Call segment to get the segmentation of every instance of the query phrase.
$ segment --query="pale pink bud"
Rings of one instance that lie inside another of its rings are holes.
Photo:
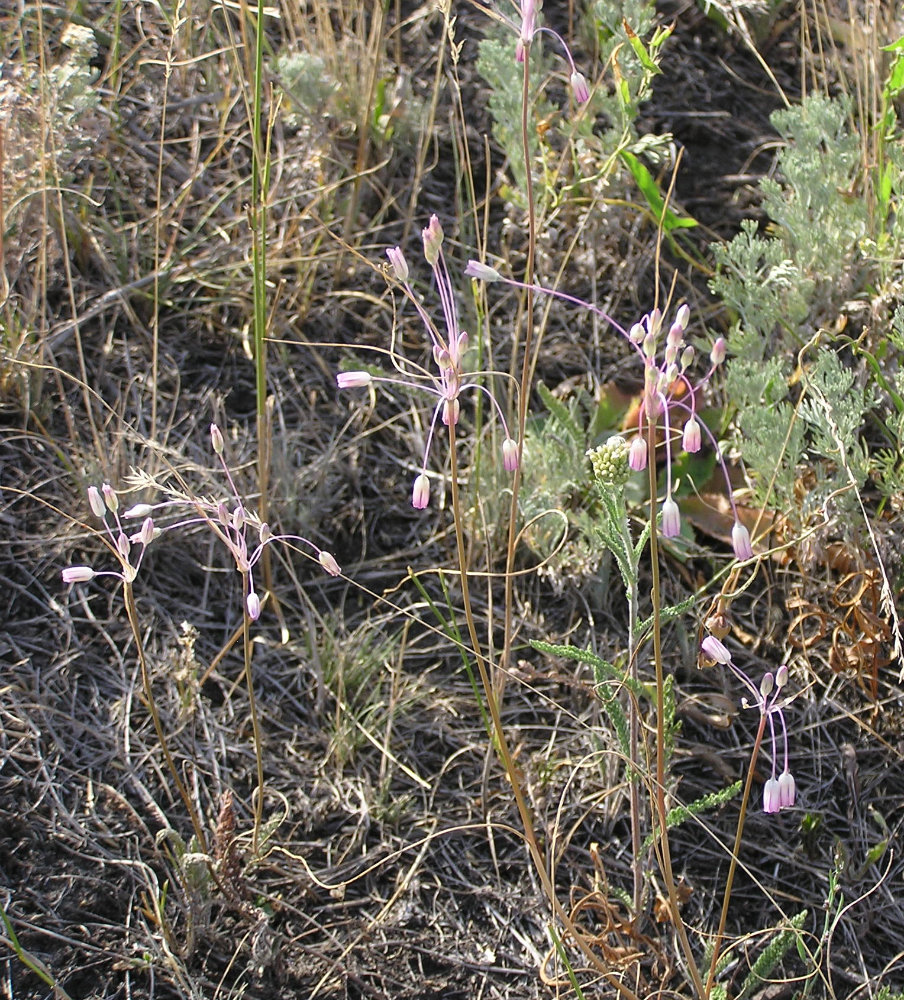
[[[502,448],[504,469],[509,472],[513,472],[518,468],[519,460],[518,446],[516,441],[511,438],[508,438],[503,441]]]
[[[429,502],[430,496],[430,483],[426,474],[422,473],[415,478],[412,496],[412,504],[415,509],[421,510],[426,508]]]
[[[61,572],[62,579],[65,584],[71,584],[89,582],[96,576],[96,572],[90,566],[80,565],[65,567]]]
[[[725,359],[727,346],[724,337],[718,337],[714,344],[710,354],[710,359],[713,366],[719,366]]]
[[[699,451],[702,443],[701,434],[701,428],[699,422],[692,416],[684,426],[682,442],[682,446],[685,452],[690,453],[695,453]]]
[[[116,544],[117,550],[124,560],[128,560],[130,555],[131,543],[127,536],[122,532],[120,532],[117,538]]]
[[[642,343],[646,335],[646,331],[643,325],[640,322],[633,324],[629,331],[629,338],[633,343],[638,345]]]
[[[442,414],[441,418],[444,425],[448,426],[453,425],[457,425],[460,413],[460,407],[459,400],[456,398],[451,400],[447,400],[443,403]]]
[[[261,613],[261,604],[260,599],[256,592],[252,590],[247,596],[246,601],[246,609],[248,616],[251,621],[257,621]]]
[[[775,683],[774,675],[770,672],[767,671],[763,676],[760,685],[760,693],[764,699],[770,695],[774,689]]]
[[[99,518],[104,518],[107,511],[99,490],[95,486],[90,486],[87,491],[90,509]]]
[[[494,268],[484,263],[472,259],[468,261],[465,271],[465,275],[476,280],[488,282],[493,282],[501,280],[501,274]]]
[[[368,385],[372,382],[372,378],[371,374],[365,371],[350,371],[338,373],[336,377],[337,385],[339,389],[343,389],[360,387]]]
[[[107,509],[112,512],[117,512],[119,505],[118,497],[110,485],[106,483],[102,485],[102,492]]]
[[[231,522],[229,510],[224,502],[220,501],[217,505],[217,518],[224,527],[229,527]]]
[[[321,550],[318,557],[319,562],[325,571],[332,576],[339,576],[341,573],[341,569],[338,563],[332,554],[326,550]]]
[[[708,635],[703,640],[701,644],[701,649],[705,656],[709,659],[723,665],[728,665],[731,661],[731,655],[722,642],[713,635]]]
[[[222,455],[224,448],[224,439],[222,433],[216,423],[210,423],[210,429],[211,445],[216,455]]]
[[[272,537],[272,531],[268,523],[262,522],[259,527],[258,532],[260,545],[266,545]]]
[[[145,518],[152,514],[154,509],[152,505],[145,503],[140,503],[133,506],[124,512],[122,516],[125,519],[130,519]]]
[[[680,307],[676,316],[675,324],[679,326],[683,332],[686,328],[689,320],[690,312],[689,306],[685,303]]]
[[[146,517],[138,535],[138,542],[145,547],[154,539],[155,531],[154,520],[150,517]]]
[[[665,538],[677,537],[680,533],[680,512],[677,503],[669,496],[664,501],[662,507],[662,520],[661,527],[662,533]]]
[[[648,455],[648,449],[647,442],[642,436],[638,435],[632,440],[629,451],[628,462],[629,468],[634,471],[641,471],[646,468]]]
[[[784,687],[788,680],[788,669],[787,665],[783,665],[778,668],[775,677],[777,689],[781,690]]]
[[[409,275],[409,269],[405,257],[401,248],[397,247],[387,249],[386,254],[391,264],[396,278],[402,282],[407,282]]]
[[[733,526],[731,534],[733,550],[737,559],[743,561],[750,559],[753,555],[752,545],[748,529],[737,520]]]
[[[431,266],[435,265],[438,259],[440,250],[444,237],[444,233],[438,218],[435,214],[431,216],[428,226],[422,230],[422,236],[424,247],[424,254],[427,261]]]
[[[680,361],[680,367],[682,372],[686,371],[689,368],[693,361],[695,354],[694,348],[690,345],[688,345],[683,350]]]
[[[793,806],[796,798],[796,782],[789,770],[785,770],[780,776],[778,780],[779,808],[784,808]]]
[[[586,79],[580,72],[576,71],[572,73],[570,80],[572,90],[576,101],[581,104],[586,103],[590,97],[590,90]]]
[[[765,784],[763,794],[763,809],[765,813],[770,814],[779,812],[781,808],[781,793],[779,781],[775,777],[768,779]]]
[[[244,526],[246,518],[244,510],[241,504],[237,504],[233,511],[231,520],[233,528],[237,532],[241,532]]]
[[[433,352],[435,362],[440,369],[444,370],[452,367],[452,359],[450,353],[447,349],[443,348],[438,345],[434,345]]]

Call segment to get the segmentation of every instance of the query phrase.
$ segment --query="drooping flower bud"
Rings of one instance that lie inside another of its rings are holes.
[[[466,276],[480,281],[489,282],[494,282],[500,280],[502,276],[498,270],[484,263],[472,259],[469,260],[464,272]]]
[[[590,90],[586,78],[579,72],[576,69],[571,75],[570,81],[572,90],[576,101],[581,104],[586,103],[590,97]]]
[[[416,509],[422,510],[428,506],[430,497],[430,483],[426,474],[422,473],[415,478],[412,496],[412,506]]]
[[[257,621],[261,613],[261,604],[259,596],[255,591],[251,590],[248,594],[246,600],[246,609],[248,616],[251,621]]]
[[[518,446],[516,441],[511,438],[506,438],[503,442],[502,446],[503,458],[503,466],[506,471],[513,472],[518,468],[519,460]]]
[[[778,780],[778,789],[779,809],[793,806],[796,798],[796,785],[795,780],[790,772],[786,769],[780,776]]]
[[[338,373],[336,376],[337,385],[339,389],[343,389],[360,387],[368,385],[372,382],[372,378],[371,374],[365,371],[350,371]]]
[[[768,779],[764,786],[763,797],[763,811],[768,814],[778,813],[781,808],[781,791],[778,779],[773,777]]]
[[[326,550],[321,550],[318,556],[318,560],[325,571],[332,576],[339,576],[341,573],[341,569],[337,561],[333,555]]]
[[[741,561],[745,561],[753,557],[752,545],[748,529],[739,521],[736,521],[733,526],[731,534],[732,541],[732,545],[736,558]]]
[[[662,507],[662,520],[661,527],[662,533],[665,538],[677,537],[680,533],[680,512],[677,504],[670,495],[664,501]]]
[[[153,512],[154,508],[151,504],[143,503],[137,503],[121,514],[124,519],[131,519],[144,518],[150,516]]]
[[[62,579],[65,584],[71,584],[87,582],[91,581],[97,574],[92,567],[83,565],[77,565],[64,568],[61,573]]]
[[[138,540],[141,545],[148,546],[155,537],[155,526],[152,517],[146,517],[138,535]]]
[[[702,443],[701,436],[701,428],[699,422],[692,416],[686,423],[683,430],[682,446],[685,452],[690,453],[695,453],[699,451]]]
[[[634,471],[641,471],[646,468],[648,456],[648,447],[645,438],[638,434],[632,441],[629,449],[628,462],[629,468]]]
[[[216,455],[222,455],[224,448],[224,441],[222,433],[216,423],[210,423],[210,432],[212,448]]]

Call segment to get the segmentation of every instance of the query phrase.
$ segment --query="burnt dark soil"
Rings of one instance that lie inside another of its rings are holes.
[[[264,748],[266,841],[255,856],[251,841],[256,778],[251,710],[241,671],[241,580],[202,532],[154,543],[135,589],[157,705],[172,756],[219,865],[208,865],[158,745],[117,580],[105,577],[66,591],[60,568],[110,558],[89,525],[85,488],[104,481],[123,485],[134,468],[194,483],[200,495],[224,494],[207,447],[210,420],[222,424],[239,488],[255,490],[255,373],[248,346],[251,310],[247,124],[228,57],[219,56],[223,11],[189,14],[197,46],[169,82],[172,106],[162,115],[169,25],[136,4],[122,5],[123,82],[104,31],[94,63],[105,85],[67,183],[102,207],[103,225],[67,204],[63,226],[54,205],[6,238],[8,300],[30,325],[0,387],[0,581],[0,901],[9,924],[0,931],[0,993],[11,1000],[38,1000],[54,993],[34,967],[77,998],[547,998],[571,992],[550,943],[548,907],[525,848],[510,787],[493,756],[461,659],[435,629],[432,608],[460,604],[453,577],[424,570],[455,561],[448,508],[423,517],[408,505],[419,428],[406,395],[381,394],[358,410],[335,390],[336,366],[386,344],[394,319],[380,267],[387,245],[413,245],[431,210],[441,214],[456,252],[469,248],[466,227],[454,233],[457,140],[448,92],[439,108],[419,193],[408,211],[417,158],[414,143],[391,155],[365,143],[367,174],[351,198],[347,176],[360,149],[354,121],[324,117],[310,133],[280,122],[272,136],[284,180],[272,217],[270,386],[274,520],[330,549],[356,587],[290,555],[273,563],[276,597],[256,628],[252,674]],[[878,983],[904,990],[904,917],[898,837],[904,811],[904,712],[897,664],[839,671],[821,644],[796,645],[806,687],[788,709],[799,807],[770,818],[757,808],[768,765],[760,761],[726,933],[742,941],[723,980],[733,997],[764,946],[763,931],[806,909],[806,944],[821,969],[808,996],[875,996]],[[503,716],[558,889],[594,949],[643,997],[689,996],[655,861],[643,919],[630,922],[624,896],[631,888],[630,827],[620,769],[599,744],[605,723],[589,670],[534,653],[531,637],[591,646],[614,660],[624,644],[625,618],[612,565],[603,585],[568,567],[518,585],[519,645]],[[626,326],[649,307],[653,288],[673,278],[716,333],[731,323],[707,290],[708,245],[758,215],[758,180],[774,171],[776,89],[744,41],[690,4],[663,3],[659,20],[675,25],[662,72],[637,123],[639,133],[671,132],[682,155],[674,201],[701,223],[655,261],[655,226],[612,206],[597,257],[577,268],[574,292],[595,295]],[[687,803],[744,777],[758,719],[737,709],[739,691],[719,673],[695,668],[700,606],[666,630],[679,726],[672,763],[678,798]],[[836,569],[794,556],[767,564],[732,609],[754,665],[775,668],[794,635],[789,596],[816,603],[835,591]],[[673,860],[698,956],[716,928],[737,816],[737,799],[674,832]],[[536,377],[565,399],[576,382],[633,384],[619,344],[593,334],[589,321],[554,307]],[[443,22],[417,5],[403,3],[403,23],[385,44],[390,64],[398,39],[414,97],[428,98]],[[59,59],[66,15],[48,7],[42,42],[32,4],[23,16],[0,14],[8,60]],[[767,64],[789,99],[798,97],[801,53],[797,6],[783,5],[761,43]],[[667,601],[700,586],[729,553],[726,537],[702,536],[693,556],[664,555]],[[468,36],[458,66],[476,178],[487,174],[483,140],[492,127]],[[492,145],[490,245],[523,255],[523,216],[499,196],[504,154]],[[800,995],[805,967],[794,948],[752,994],[764,999]],[[316,200],[344,168],[343,200],[323,231]],[[492,299],[496,328],[512,328],[518,304],[503,293]],[[398,321],[400,343],[420,351],[422,333],[409,314]],[[897,511],[880,519],[889,551],[902,541]],[[586,996],[611,997],[612,989],[578,968]],[[484,16],[463,3],[459,26],[479,35]],[[164,168],[162,230],[155,232],[158,156]],[[150,386],[155,309],[161,371]],[[567,32],[566,6],[547,2],[547,15]],[[104,5],[84,3],[77,17],[102,19]],[[157,431],[151,434],[150,391],[157,392]],[[33,969],[13,954],[11,929]]]

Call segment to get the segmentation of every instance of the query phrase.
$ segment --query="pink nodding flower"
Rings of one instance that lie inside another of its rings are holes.
[[[575,70],[571,75],[570,81],[575,100],[582,105],[590,99],[590,90],[586,78],[579,71]]]
[[[429,479],[423,472],[417,476],[414,483],[412,495],[412,505],[415,509],[422,510],[428,506],[430,497],[430,484]]]
[[[677,537],[680,533],[680,512],[677,504],[670,495],[664,501],[662,507],[662,523],[661,527],[662,533],[665,538]]]
[[[409,270],[407,262],[403,252],[400,247],[396,247],[387,249],[386,254],[392,266],[395,277],[402,282],[407,282],[409,275]]]
[[[753,557],[752,545],[748,529],[739,521],[735,521],[731,534],[733,550],[737,559],[741,561],[745,561]]]
[[[95,570],[89,566],[81,565],[73,565],[63,569],[61,574],[63,583],[68,584],[82,583],[92,581],[97,574]]]
[[[337,385],[339,389],[355,388],[365,386],[371,383],[372,377],[370,373],[363,371],[349,371],[347,372],[341,372],[336,375]]]
[[[337,561],[333,555],[326,550],[321,550],[318,557],[318,561],[326,572],[332,576],[339,576],[341,573],[341,569]]]
[[[699,423],[693,416],[684,425],[682,444],[683,450],[688,453],[695,453],[701,450],[702,442],[701,428]]]
[[[502,449],[503,453],[503,466],[506,471],[511,472],[515,471],[518,467],[519,463],[519,455],[517,442],[513,438],[508,438],[503,441]]]
[[[722,665],[728,665],[731,661],[731,655],[722,642],[713,635],[709,635],[702,640],[701,648],[706,657],[711,660]]]
[[[638,435],[633,439],[629,449],[628,464],[630,469],[634,471],[642,471],[647,467],[648,447],[646,441],[642,436]]]
[[[763,811],[768,814],[778,813],[782,807],[781,804],[781,793],[779,780],[774,777],[770,777],[765,783],[763,793]]]

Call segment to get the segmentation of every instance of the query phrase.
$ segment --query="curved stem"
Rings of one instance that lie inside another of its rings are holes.
[[[741,803],[734,844],[724,891],[720,920],[715,938],[705,991],[706,999],[710,994],[716,973],[722,943],[734,878],[736,872],[747,806],[750,796],[756,763],[764,732],[767,715],[762,713],[752,752]]]

